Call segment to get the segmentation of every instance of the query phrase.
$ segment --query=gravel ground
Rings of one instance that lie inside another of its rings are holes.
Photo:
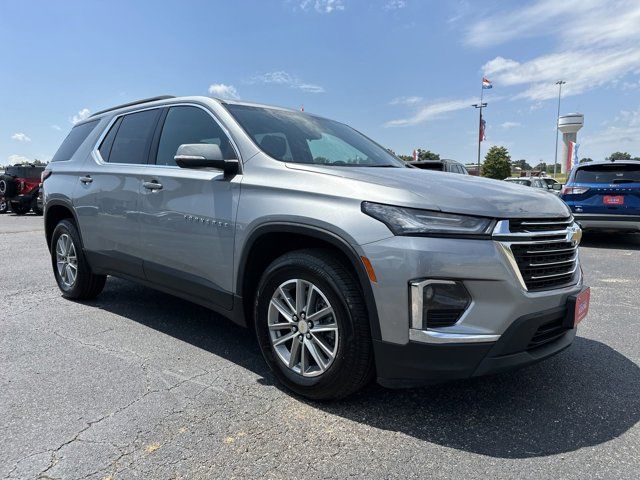
[[[75,303],[62,298],[54,282],[40,217],[0,215],[0,444],[0,477],[5,478],[105,479],[234,478],[549,478],[612,478],[637,479],[640,471],[640,306],[637,276],[640,259],[640,235],[622,236],[592,235],[585,238],[581,254],[587,282],[592,286],[592,310],[571,348],[547,361],[511,374],[409,390],[391,391],[373,385],[360,394],[339,403],[313,403],[293,397],[274,384],[251,333],[191,303],[112,277],[101,296],[92,302]]]

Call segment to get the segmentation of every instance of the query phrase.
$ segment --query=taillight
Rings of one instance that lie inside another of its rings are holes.
[[[570,187],[564,186],[561,192],[562,195],[577,195],[582,194],[588,191],[590,189],[586,187]]]
[[[51,170],[46,170],[45,168],[41,174],[41,183],[42,183],[48,178],[51,176],[52,172]]]

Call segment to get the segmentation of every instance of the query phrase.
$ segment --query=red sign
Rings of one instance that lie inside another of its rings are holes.
[[[576,300],[575,306],[574,317],[574,327],[578,325],[587,315],[589,310],[590,298],[590,289],[588,286],[584,291],[579,294]]]
[[[604,196],[603,199],[603,203],[606,205],[623,205],[624,203],[624,196],[620,195],[616,195],[618,196]]]

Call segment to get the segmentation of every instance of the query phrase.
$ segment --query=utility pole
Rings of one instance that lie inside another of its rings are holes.
[[[558,145],[558,141],[559,129],[558,124],[560,113],[561,97],[562,85],[566,84],[566,81],[560,80],[554,83],[559,86],[558,102],[556,122],[556,131],[555,148],[554,171],[554,178],[556,177],[557,171],[557,163]]]

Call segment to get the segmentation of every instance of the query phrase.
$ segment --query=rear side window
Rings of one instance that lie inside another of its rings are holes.
[[[118,128],[108,155],[108,159],[102,158],[110,163],[143,164],[147,163],[147,159],[152,137],[160,111],[159,109],[154,109],[134,113],[123,116]],[[106,151],[107,144],[103,141],[103,145]]]
[[[197,107],[183,106],[169,108],[160,137],[156,159],[156,165],[176,166],[174,158],[178,148],[181,144],[193,144],[202,143],[219,145],[225,159],[233,159],[237,157],[225,133],[209,113]]]
[[[579,168],[576,172],[574,181],[580,183],[601,183],[605,184],[626,183],[640,183],[640,165],[622,164],[613,164],[609,165],[597,165]]]
[[[96,120],[75,126],[68,135],[63,142],[52,159],[51,162],[70,160],[75,153],[88,136],[94,129],[100,120]]]

